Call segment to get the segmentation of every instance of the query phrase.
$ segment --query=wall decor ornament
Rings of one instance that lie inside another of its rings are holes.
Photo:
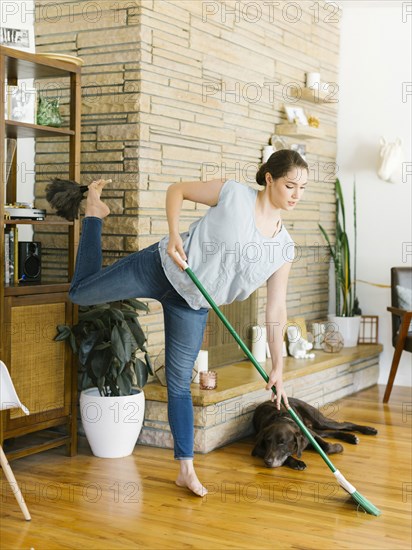
[[[1,26],[0,31],[0,44],[7,47],[20,50],[29,51],[29,52],[34,51],[35,46],[34,31],[33,27],[21,28],[17,28]],[[5,12],[2,16],[7,19]]]
[[[400,183],[402,180],[402,166],[405,159],[404,152],[403,152],[401,139],[397,138],[394,142],[389,142],[383,137],[381,137],[379,142],[380,146],[377,174],[381,180],[392,183]]]
[[[376,344],[379,342],[378,337],[379,317],[375,315],[361,315],[360,330],[358,344]]]
[[[289,123],[297,124],[308,125],[308,120],[304,111],[302,107],[298,107],[291,105],[285,105],[284,107],[287,117]]]

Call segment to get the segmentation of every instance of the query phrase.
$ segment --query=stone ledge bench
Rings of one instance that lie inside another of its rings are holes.
[[[218,384],[216,390],[200,390],[198,384],[192,384],[192,397],[194,406],[195,452],[205,453],[253,433],[252,419],[253,411],[260,403],[269,399],[269,392],[265,390],[265,383],[250,361],[245,360],[237,363],[215,368],[218,373]],[[318,407],[376,384],[379,376],[379,356],[383,349],[382,344],[367,344],[349,348],[344,348],[338,353],[331,353],[315,350],[316,357],[312,359],[295,359],[290,357],[284,358],[284,387],[288,396],[299,398],[314,406]],[[146,384],[144,389],[146,401],[145,419],[138,443],[165,448],[173,448],[173,441],[167,419],[167,390],[157,382]],[[270,372],[271,364],[270,358],[265,365],[266,372]]]

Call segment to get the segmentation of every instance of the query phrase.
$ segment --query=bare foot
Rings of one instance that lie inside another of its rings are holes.
[[[179,474],[177,479],[175,483],[178,486],[187,488],[191,491],[196,495],[201,497],[205,496],[208,492],[206,488],[202,485],[197,476],[194,469],[192,460],[181,460],[181,466]]]
[[[108,207],[100,198],[103,188],[107,182],[104,180],[99,180],[91,183],[88,187],[88,194],[86,203],[85,214],[86,217],[92,216],[93,217],[103,218],[107,216],[110,212]]]

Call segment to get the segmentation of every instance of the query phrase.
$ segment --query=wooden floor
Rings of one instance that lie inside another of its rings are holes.
[[[412,396],[410,388],[395,387],[388,405],[382,405],[383,387],[376,386],[335,403],[327,413],[337,420],[347,420],[377,427],[379,436],[360,436],[360,444],[355,446],[345,443],[345,453],[331,457],[334,464],[357,489],[383,512],[380,517],[371,516],[357,509],[351,498],[335,483],[334,476],[315,452],[305,452],[303,457],[309,468],[300,473],[286,468],[266,469],[259,459],[250,456],[252,438],[196,457],[197,472],[211,491],[206,498],[200,499],[175,486],[176,466],[171,451],[138,446],[132,456],[122,459],[99,459],[92,456],[86,442],[81,445],[78,456],[67,458],[62,450],[53,450],[14,461],[12,467],[24,493],[32,516],[32,522],[25,522],[4,478],[1,485],[0,514],[1,530],[0,549],[161,549],[174,548],[222,549],[226,548],[269,549],[398,549],[411,549],[412,476],[411,471]]]

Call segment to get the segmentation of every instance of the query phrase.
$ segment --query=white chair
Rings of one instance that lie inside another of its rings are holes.
[[[29,411],[20,401],[15,389],[6,365],[0,360],[0,411],[15,408],[21,408],[26,415],[28,415]],[[0,443],[0,464],[8,481],[26,520],[30,521],[31,517],[19,487],[1,445],[1,440]]]

